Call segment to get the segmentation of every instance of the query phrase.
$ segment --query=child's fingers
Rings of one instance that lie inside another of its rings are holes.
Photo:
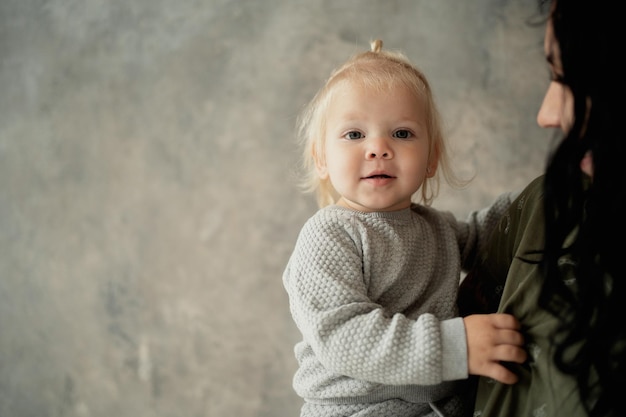
[[[511,345],[505,344],[494,347],[493,354],[493,361],[500,361],[520,363],[520,364],[525,362],[527,358],[527,353],[522,347],[518,346]]]
[[[519,322],[513,315],[501,313],[494,313],[490,314],[490,318],[494,327],[502,329],[506,329],[519,330],[520,326]]]
[[[506,329],[504,330],[500,329],[499,331],[498,329],[494,338],[494,343],[498,344],[505,344],[519,346],[523,346],[524,342],[523,335],[519,331],[515,330],[510,330]]]
[[[487,371],[485,375],[499,382],[506,384],[515,384],[518,380],[518,376],[514,373],[502,365],[494,363]]]

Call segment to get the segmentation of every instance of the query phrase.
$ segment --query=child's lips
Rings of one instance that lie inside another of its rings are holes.
[[[363,178],[361,179],[365,181],[376,186],[381,186],[386,185],[390,183],[397,178],[395,177],[385,173],[374,173]]]
[[[390,176],[385,174],[376,174],[378,175],[373,175],[365,177],[365,179],[380,178],[394,178]]]
[[[362,178],[364,179],[368,179],[383,178],[395,178],[394,176],[384,171],[375,171],[370,173],[366,176]]]

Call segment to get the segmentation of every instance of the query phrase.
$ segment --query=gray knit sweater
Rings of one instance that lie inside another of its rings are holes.
[[[450,213],[419,205],[401,211],[364,213],[332,205],[320,210],[306,222],[301,231],[283,276],[283,282],[289,297],[292,316],[304,339],[294,347],[299,367],[293,381],[295,391],[308,403],[336,405],[376,403],[390,399],[398,399],[411,403],[431,403],[455,395],[453,381],[468,378],[467,349],[464,323],[457,313],[456,301],[461,269],[471,266],[475,253],[482,246],[503,212],[507,209],[514,195],[504,193],[488,208],[470,214],[465,222],[459,221]]]

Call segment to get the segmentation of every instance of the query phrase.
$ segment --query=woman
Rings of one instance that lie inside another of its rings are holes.
[[[625,154],[626,138],[622,124],[626,109],[626,82],[618,59],[626,40],[619,2],[598,2],[594,0],[554,0],[550,8],[544,47],[552,78],[537,118],[542,127],[559,129],[563,138],[549,158],[546,174],[533,182],[520,196],[503,219],[480,263],[467,277],[461,288],[461,308],[465,313],[496,311],[513,314],[521,321],[530,358],[524,366],[509,365],[521,377],[518,384],[509,386],[484,378],[479,379],[475,415],[486,416],[503,415],[626,416],[626,403],[623,398],[626,381],[626,274],[621,260],[626,254],[626,222],[622,219],[625,212],[626,171],[621,160]]]

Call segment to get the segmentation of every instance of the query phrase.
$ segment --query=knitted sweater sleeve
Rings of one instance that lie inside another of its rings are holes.
[[[470,269],[476,262],[478,254],[483,251],[490,237],[501,218],[506,212],[513,201],[520,193],[520,191],[504,193],[498,196],[491,205],[480,210],[472,211],[464,222],[458,222],[458,238],[461,256],[462,268],[466,271]]]
[[[289,296],[291,313],[306,343],[313,351],[317,360],[329,371],[357,379],[392,385],[411,384],[425,385],[438,384],[444,380],[442,338],[465,332],[460,318],[440,322],[433,314],[423,313],[414,321],[401,314],[390,314],[368,297],[368,289],[363,277],[363,262],[356,236],[344,225],[328,224],[313,216],[303,227],[283,277],[284,284]]]

